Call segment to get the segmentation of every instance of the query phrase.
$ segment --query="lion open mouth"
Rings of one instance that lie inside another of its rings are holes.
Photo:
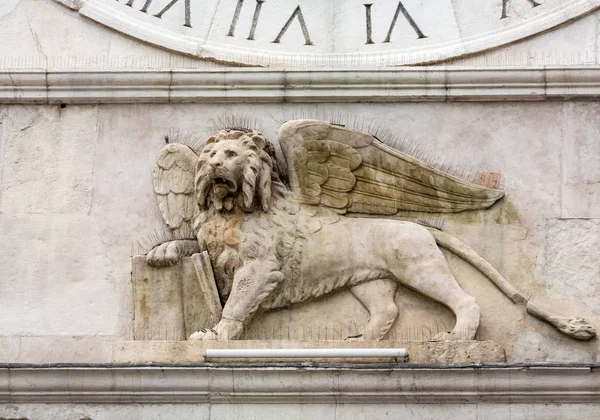
[[[237,188],[236,184],[233,182],[224,178],[217,177],[213,179],[213,191],[218,197],[223,198],[231,192],[235,192]]]

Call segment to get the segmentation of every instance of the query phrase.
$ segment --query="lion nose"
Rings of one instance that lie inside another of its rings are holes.
[[[221,167],[223,164],[222,158],[214,156],[209,162],[210,165],[214,167]]]

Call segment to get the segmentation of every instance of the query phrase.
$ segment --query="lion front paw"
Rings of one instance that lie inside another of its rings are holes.
[[[222,341],[233,340],[239,337],[242,331],[243,325],[241,322],[227,319],[223,319],[212,329],[203,328],[190,335],[189,340],[215,340]]]
[[[147,262],[150,266],[158,268],[159,267],[164,267],[171,266],[175,264],[179,261],[180,257],[178,247],[176,242],[172,241],[173,242],[166,242],[155,247],[147,254],[146,259]]]
[[[218,340],[219,338],[218,332],[213,329],[200,329],[192,334],[189,338],[189,340],[199,340],[206,341],[213,340]]]

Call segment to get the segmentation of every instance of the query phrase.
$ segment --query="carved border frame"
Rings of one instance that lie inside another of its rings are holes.
[[[303,53],[294,53],[284,54],[233,46],[185,36],[169,30],[138,21],[132,22],[129,16],[105,5],[101,0],[55,0],[78,11],[82,15],[106,26],[133,37],[164,48],[202,58],[208,58],[227,63],[238,63],[252,65],[285,67],[289,66],[316,67],[351,67],[359,65],[373,67],[410,65],[431,63],[472,54],[503,46],[551,29],[562,24],[582,17],[600,8],[600,0],[573,0],[561,8],[548,11],[531,20],[498,30],[453,42],[441,43],[425,48],[414,48],[386,52],[308,55]]]

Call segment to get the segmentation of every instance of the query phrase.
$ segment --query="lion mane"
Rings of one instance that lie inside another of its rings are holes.
[[[222,129],[208,139],[197,163],[195,182],[195,188],[197,196],[197,202],[201,210],[213,204],[217,210],[231,210],[235,204],[241,205],[244,210],[248,212],[254,211],[255,203],[258,203],[264,212],[268,212],[272,197],[272,186],[274,182],[280,182],[280,172],[273,145],[260,133],[254,130],[233,129],[235,130]],[[241,193],[236,204],[233,197],[220,198],[210,188],[213,180],[209,174],[210,168],[208,164],[209,155],[215,145],[224,140],[237,140],[239,144],[244,150],[247,161],[242,174],[242,182]]]
[[[231,289],[235,272],[247,259],[261,260],[271,265],[273,270],[291,278],[297,275],[303,240],[305,236],[305,223],[298,223],[305,218],[299,218],[299,205],[282,181],[283,176],[278,163],[273,145],[260,133],[254,130],[232,129],[222,129],[207,140],[197,163],[195,182],[196,199],[199,211],[195,219],[194,228],[199,240],[210,253],[222,304],[226,301]],[[235,140],[245,159],[243,167],[235,177],[235,192],[224,197],[215,193],[212,187],[214,180],[209,163],[210,155],[218,143],[227,140]]]

